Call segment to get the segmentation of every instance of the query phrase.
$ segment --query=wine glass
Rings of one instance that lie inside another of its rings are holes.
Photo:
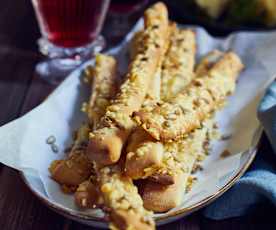
[[[66,75],[93,55],[103,49],[105,43],[103,38],[100,34],[110,1],[108,0],[32,0],[42,36],[38,41],[39,49],[41,53],[48,57],[46,60],[39,63],[36,68],[37,72],[47,81],[53,83],[57,83],[64,79]]]

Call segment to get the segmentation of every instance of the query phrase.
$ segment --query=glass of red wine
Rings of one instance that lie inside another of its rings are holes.
[[[104,39],[100,34],[109,4],[110,0],[32,0],[33,5],[35,10],[42,36],[38,41],[40,52],[48,57],[48,60],[42,62],[37,65],[37,72],[46,80],[53,83],[60,82],[70,72],[104,47]]]

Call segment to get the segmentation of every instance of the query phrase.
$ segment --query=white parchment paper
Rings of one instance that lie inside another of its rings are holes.
[[[259,126],[256,113],[257,105],[267,86],[274,78],[276,71],[276,32],[251,33],[247,32],[234,34],[225,39],[217,39],[210,36],[202,28],[194,28],[197,34],[197,60],[213,49],[218,49],[223,51],[232,50],[239,54],[246,68],[239,78],[235,94],[229,98],[228,106],[217,114],[217,120],[222,134],[233,136],[229,140],[212,143],[212,152],[203,165],[203,171],[197,175],[198,180],[191,191],[186,195],[182,205],[174,210],[191,206],[216,192],[232,179],[235,174],[249,158],[252,151],[246,151],[255,147],[258,139],[256,132]],[[37,193],[57,205],[71,211],[80,212],[74,204],[72,196],[63,194],[56,183],[49,176],[48,167],[53,160],[63,158],[63,151],[70,145],[72,133],[86,117],[80,111],[81,104],[88,100],[90,87],[83,83],[82,73],[84,66],[75,71],[39,106],[24,116],[0,128],[0,162],[6,165],[24,172],[29,183]],[[119,70],[122,74],[126,71],[128,56],[128,44],[134,32],[141,27],[141,20],[128,35],[125,40],[120,46],[109,51],[110,54],[116,55],[120,63]],[[53,153],[50,146],[46,143],[46,139],[51,135],[55,136],[59,152]],[[224,160],[219,156],[225,149],[229,150],[233,154]],[[86,213],[95,216],[102,216],[100,211],[91,210]],[[84,65],[93,64],[92,60]]]

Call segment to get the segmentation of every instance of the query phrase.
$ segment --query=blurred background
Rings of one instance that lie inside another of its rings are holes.
[[[234,31],[247,30],[268,30],[275,29],[276,21],[276,0],[186,0],[182,1],[178,0],[165,0],[173,14],[172,17],[180,23],[200,25],[206,28],[213,36],[224,36]]]
[[[207,29],[212,34],[216,36],[225,36],[233,31],[242,30],[270,30],[275,28],[276,20],[276,0],[165,0],[166,3],[170,10],[170,17],[180,23],[187,24],[201,25]],[[24,49],[32,50],[36,49],[35,44],[40,35],[36,19],[34,14],[32,5],[30,0],[11,0],[7,1],[1,0],[0,19],[0,43],[3,50],[3,45],[10,47],[13,46]],[[108,41],[108,47],[117,44],[124,36],[138,19],[146,6],[156,1],[148,0],[111,0],[111,2],[107,15],[103,29],[103,34]]]

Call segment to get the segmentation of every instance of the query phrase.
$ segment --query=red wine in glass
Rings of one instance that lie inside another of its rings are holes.
[[[66,61],[55,63],[55,66],[67,65],[64,67],[74,67],[82,63],[84,56],[91,55],[95,47],[102,45],[103,41],[99,34],[102,28],[105,17],[109,4],[110,0],[32,0],[39,24],[42,35],[42,37],[39,42],[40,51],[51,58],[49,59],[58,58],[65,58]],[[48,73],[53,72],[53,69]]]
[[[102,0],[33,0],[39,20],[43,35],[46,36],[49,41],[58,46],[67,47],[77,47],[85,45],[89,43],[94,40],[98,35],[102,26],[105,13],[108,5],[108,1]]]

